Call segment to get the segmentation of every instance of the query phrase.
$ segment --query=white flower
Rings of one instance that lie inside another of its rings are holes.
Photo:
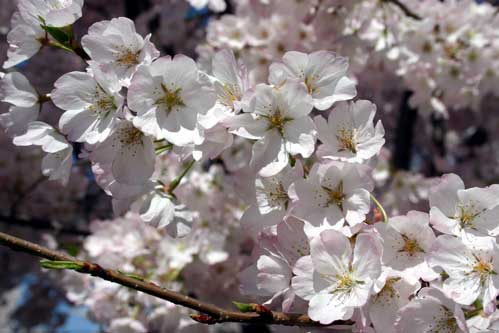
[[[419,281],[413,284],[411,284],[389,269],[383,271],[381,275],[375,283],[374,290],[376,294],[371,296],[368,305],[368,313],[376,332],[391,333],[395,333],[394,323],[396,322],[398,315],[398,311],[409,302],[411,296],[421,288]]]
[[[356,94],[355,83],[345,76],[348,69],[348,62],[347,58],[340,57],[329,51],[319,51],[308,54],[295,51],[291,51],[285,53],[282,59],[284,63],[273,63],[270,67],[269,83],[278,85],[283,83],[288,79],[295,79],[305,84],[310,95],[312,96],[314,107],[320,110],[326,110],[338,101],[351,100]]]
[[[132,75],[140,65],[148,65],[159,56],[159,52],[150,41],[150,35],[143,38],[136,32],[134,22],[126,17],[120,17],[107,21],[101,21],[93,24],[89,29],[87,35],[83,36],[81,42],[84,49],[91,59],[99,63],[107,63],[117,75],[123,85],[128,86]]]
[[[193,143],[198,144],[202,143],[203,139],[200,132],[197,115],[204,114],[214,105],[216,97],[211,85],[200,73],[195,62],[191,58],[181,55],[176,55],[173,59],[167,55],[156,60],[149,66],[142,66],[133,77],[127,96],[130,109],[138,113],[133,120],[134,124],[144,132],[158,139],[165,139],[177,146],[185,146]]]
[[[89,158],[94,162],[102,164],[112,164],[112,174],[117,181],[128,185],[140,185],[146,183],[150,178],[154,170],[155,158],[155,154],[153,140],[136,128],[128,121],[120,121],[112,134],[104,141],[93,147],[89,147],[90,153]]]
[[[189,3],[195,8],[199,10],[204,8],[204,7],[208,6],[209,9],[215,12],[221,12],[225,11],[226,7],[227,7],[225,1],[226,0],[188,0]]]
[[[312,109],[311,98],[307,94],[304,86],[294,82],[288,82],[284,86],[276,88],[263,84],[258,85],[253,99],[247,113],[234,116],[231,120],[231,131],[235,134],[246,138],[259,140],[253,146],[252,158],[250,164],[255,170],[259,170],[259,174],[264,177],[272,176],[278,173],[288,164],[289,154],[294,155],[299,154],[305,158],[310,157],[315,149],[316,131],[312,120],[308,115]]]
[[[286,166],[281,172],[274,176],[268,177],[257,177],[254,182],[256,195],[255,201],[245,212],[241,218],[241,224],[245,231],[254,236],[264,229],[278,224],[285,219],[291,206],[291,200],[288,194],[288,191],[291,185],[295,180],[303,177],[303,167],[298,160],[294,167]]]
[[[430,222],[434,228],[443,233],[457,235],[472,233],[478,235],[489,235],[494,236],[499,235],[499,208],[491,209],[498,205],[499,195],[499,191],[496,184],[486,188],[476,188],[464,189],[464,184],[460,177],[454,174],[447,174],[441,177],[441,181],[430,189],[429,201],[431,209],[430,212]]]
[[[86,142],[92,144],[105,140],[110,134],[117,122],[119,112],[123,106],[124,99],[119,93],[121,86],[114,72],[110,71],[108,66],[103,65],[99,66],[97,63],[91,62],[90,72],[71,72],[64,75],[57,80],[54,85],[55,89],[51,95],[52,100],[56,106],[67,111],[60,116],[59,125],[62,132],[68,135],[69,140],[79,142]]]
[[[212,79],[217,97],[217,101],[213,108],[204,116],[200,120],[205,128],[210,128],[220,121],[230,117],[248,106],[248,98],[246,93],[249,88],[249,81],[247,71],[244,65],[236,61],[234,54],[231,50],[224,49],[214,54],[212,62]]]
[[[0,115],[0,123],[6,130],[7,135],[11,137],[25,133],[27,127],[30,122],[35,121],[38,117],[40,109],[39,99],[39,95],[29,82],[25,76],[18,72],[6,73],[0,82],[0,100],[12,104],[7,113]]]
[[[82,14],[82,7],[85,0],[20,0],[18,6],[20,14],[21,14],[26,22],[33,22],[33,25],[42,23],[48,26],[57,27],[64,27],[73,24]]]
[[[117,333],[146,333],[147,331],[146,327],[139,321],[128,317],[124,317],[122,318],[114,318],[111,322],[109,328],[110,332]]]
[[[433,231],[429,225],[429,217],[427,213],[411,211],[405,216],[390,217],[388,224],[378,222],[375,226],[383,240],[384,251],[382,260],[384,265],[388,266],[401,273],[402,277],[414,285],[420,278],[428,281],[438,277],[438,275],[430,269],[425,261],[425,257],[429,252],[436,238]]]
[[[171,237],[183,237],[189,233],[191,229],[194,216],[192,212],[188,211],[185,206],[175,204],[169,196],[162,192],[157,190],[151,190],[140,197],[133,203],[131,209],[138,212],[142,220],[158,228],[166,228],[166,230]]]
[[[245,294],[262,296],[268,298],[265,304],[270,304],[276,301],[282,302],[283,311],[290,312],[292,305],[296,302],[294,290],[290,287],[292,275],[292,268],[298,259],[310,253],[308,240],[303,231],[303,223],[295,219],[290,219],[277,225],[276,235],[261,234],[259,241],[259,247],[257,251],[261,254],[254,264],[240,273],[241,288],[241,292]]]
[[[38,121],[34,121],[28,125],[26,133],[20,136],[15,137],[13,141],[15,145],[22,146],[39,145],[47,154],[42,161],[42,173],[50,178],[50,180],[59,180],[65,185],[69,179],[72,162],[72,156],[73,148],[59,132],[48,124]]]
[[[7,60],[3,63],[3,67],[7,69],[17,65],[25,61],[30,58],[38,52],[42,46],[42,41],[44,41],[46,37],[46,32],[43,30],[38,22],[36,24],[32,23],[26,22],[19,13],[14,13],[11,20],[11,24],[12,28],[7,35],[7,41],[9,45],[7,52]]]
[[[311,255],[298,260],[293,271],[296,275],[292,280],[292,286],[297,295],[309,301],[308,314],[312,320],[318,321],[323,324],[329,324],[336,320],[345,320],[351,318],[355,309],[366,304],[371,293],[373,284],[381,272],[381,262],[382,248],[378,239],[372,234],[359,234],[356,238],[355,247],[353,251],[349,240],[345,235],[333,230],[325,230],[312,240],[310,245]]]
[[[361,100],[354,102],[345,102],[338,105],[330,112],[327,123],[324,117],[320,116],[315,117],[319,140],[323,143],[318,149],[317,154],[324,158],[340,160],[355,163],[362,163],[379,153],[384,143],[384,128],[379,120],[374,128],[373,120],[376,110],[376,106],[372,103],[366,100]]]
[[[422,288],[419,292],[416,298],[400,310],[400,317],[394,326],[397,333],[448,332],[459,333],[468,332],[465,319],[464,314],[460,307],[444,296],[439,290],[432,288]]]
[[[448,235],[443,235],[438,237],[431,250],[427,258],[428,264],[432,267],[440,267],[450,276],[443,283],[443,292],[457,303],[465,305],[470,305],[478,298],[483,300],[484,309],[490,314],[495,309],[496,301],[496,297],[499,293],[499,277],[496,272],[499,271],[499,251],[494,239],[489,237],[471,237],[464,241],[456,237]]]
[[[298,179],[295,183],[295,193],[292,214],[307,223],[305,229],[310,238],[325,228],[341,229],[345,221],[352,227],[362,223],[370,208],[370,192],[372,185],[367,177],[367,172],[363,166],[338,162],[331,162],[327,164],[315,164],[310,171],[307,179]]]

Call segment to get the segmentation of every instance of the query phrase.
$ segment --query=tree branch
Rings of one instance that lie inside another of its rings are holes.
[[[381,0],[390,3],[391,3],[396,6],[407,16],[412,18],[416,20],[422,20],[422,17],[417,14],[414,12],[412,10],[399,0]]]
[[[0,232],[0,244],[8,247],[13,250],[23,252],[53,261],[61,261],[71,264],[71,268],[81,273],[89,274],[156,297],[203,313],[201,314],[190,315],[192,319],[202,323],[209,324],[228,322],[251,323],[274,325],[301,326],[318,327],[323,325],[310,319],[307,314],[296,314],[271,311],[262,306],[256,306],[255,312],[244,313],[235,311],[230,311],[219,307],[215,305],[206,303],[190,297],[161,287],[151,282],[135,277],[131,277],[117,271],[103,268],[97,264],[84,261],[78,259],[49,249],[16,237]],[[337,321],[334,325],[351,325],[351,321]],[[259,312],[259,308],[264,310]]]

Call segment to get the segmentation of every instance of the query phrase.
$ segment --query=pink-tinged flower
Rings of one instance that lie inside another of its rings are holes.
[[[349,100],[356,96],[356,92],[355,83],[346,76],[348,68],[348,62],[347,58],[336,56],[335,53],[328,51],[318,51],[308,54],[295,51],[291,51],[285,53],[282,59],[283,63],[273,63],[270,67],[269,83],[279,85],[290,79],[300,81],[306,86],[308,94],[313,98],[313,106],[319,110],[325,110],[332,106],[335,102]]]
[[[300,155],[306,158],[310,157],[315,150],[316,132],[314,124],[309,115],[312,109],[311,98],[307,95],[305,87],[295,82],[290,82],[278,88],[262,84],[257,86],[254,96],[246,113],[234,116],[230,122],[231,132],[242,137],[259,140],[253,145],[252,157],[250,164],[261,176],[266,177],[272,176],[280,172],[289,163],[289,155]]]
[[[91,62],[89,72],[71,72],[64,75],[57,80],[54,84],[55,88],[51,95],[53,103],[61,109],[66,110],[59,119],[59,126],[62,132],[66,134],[70,140],[78,142],[86,142],[92,144],[104,141],[110,134],[118,122],[118,117],[121,112],[123,107],[124,99],[120,94],[121,86],[115,73],[106,65],[99,65],[95,62]]]
[[[136,32],[134,22],[126,17],[120,17],[107,21],[101,21],[93,24],[89,29],[87,35],[83,36],[81,42],[84,49],[90,57],[90,58],[98,63],[107,63],[116,74],[118,78],[123,85],[128,86],[132,76],[140,65],[148,65],[161,54],[150,41],[150,35],[143,38]]]
[[[360,101],[338,104],[330,113],[327,122],[325,118],[320,115],[314,118],[318,134],[318,139],[323,143],[318,149],[317,154],[324,158],[349,162],[354,163],[362,163],[378,154],[385,142],[384,135],[384,129],[380,121],[374,126],[374,118],[376,110],[376,106],[372,103],[366,100],[358,100]]]
[[[443,233],[455,235],[460,235],[469,233],[479,235],[486,235],[495,236],[499,235],[499,224],[497,221],[499,217],[499,207],[493,208],[498,205],[499,195],[499,190],[496,184],[485,188],[475,188],[465,189],[464,184],[460,177],[454,174],[447,174],[441,177],[441,181],[430,189],[429,201],[431,209],[430,212],[430,222],[435,229]]]
[[[5,129],[8,136],[12,137],[20,135],[26,132],[27,127],[30,122],[35,121],[38,117],[40,109],[39,96],[26,77],[22,74],[18,72],[6,73],[0,82],[0,100],[4,102],[12,104],[7,113],[0,115],[0,123]]]
[[[33,26],[43,24],[54,27],[64,27],[72,24],[81,17],[84,0],[20,0],[18,5],[19,11],[24,20],[33,24]]]
[[[259,246],[256,250],[257,259],[255,263],[241,272],[240,277],[241,284],[240,288],[244,294],[261,296],[267,298],[266,304],[282,303],[279,304],[283,311],[287,312],[291,311],[292,306],[296,305],[298,300],[291,286],[292,271],[293,267],[298,259],[310,253],[308,240],[303,231],[303,222],[292,218],[279,224],[276,229],[276,235],[261,234],[258,241]]]
[[[369,317],[376,332],[391,333],[396,333],[394,325],[397,319],[399,310],[409,302],[411,297],[421,288],[419,281],[412,284],[407,281],[391,270],[387,268],[376,281],[374,287],[375,295],[372,295],[367,306],[367,310]]]
[[[254,182],[256,195],[252,204],[245,212],[241,218],[241,223],[244,230],[253,236],[257,235],[261,231],[267,228],[278,224],[286,218],[291,207],[291,199],[288,193],[291,185],[295,180],[303,177],[303,167],[298,160],[294,167],[286,166],[281,172],[274,176],[268,177],[257,177]]]
[[[138,185],[145,184],[153,174],[155,161],[155,155],[153,139],[147,136],[138,129],[133,126],[129,121],[124,120],[119,122],[111,135],[103,142],[89,148],[90,152],[89,157],[91,161],[101,164],[108,164],[112,165],[112,174],[119,183],[130,185]]]
[[[149,66],[142,66],[134,76],[128,91],[128,106],[138,114],[132,122],[145,133],[159,139],[165,139],[178,146],[184,146],[192,144],[199,144],[203,142],[198,121],[199,116],[205,114],[214,105],[216,97],[211,84],[199,71],[196,64],[191,58],[181,55],[176,55],[173,59],[167,55],[156,60]]]
[[[496,303],[495,299],[499,293],[499,277],[496,272],[499,271],[499,252],[494,238],[486,237],[468,237],[464,240],[448,235],[443,235],[438,237],[426,259],[428,263],[431,267],[439,267],[445,271],[449,277],[443,281],[443,285],[442,289],[446,296],[452,299],[457,303],[465,305],[470,305],[477,299],[481,299],[486,312],[490,313],[495,310]]]
[[[429,225],[429,217],[427,213],[411,211],[404,216],[390,217],[388,224],[378,222],[375,226],[383,240],[384,251],[382,260],[384,265],[388,266],[396,271],[400,272],[401,276],[412,284],[416,283],[421,278],[428,281],[438,278],[438,274],[431,269],[425,261],[425,257],[429,252],[436,238],[433,231]]]
[[[72,164],[72,156],[73,148],[59,132],[48,124],[38,121],[34,121],[28,125],[26,133],[20,136],[15,137],[13,141],[15,145],[22,146],[27,146],[34,145],[41,146],[42,150],[48,154],[42,159],[42,173],[50,178],[50,180],[59,180],[65,185],[68,181]]]
[[[247,70],[243,63],[236,61],[234,54],[231,50],[224,49],[218,52],[213,56],[212,63],[212,79],[215,91],[217,95],[217,102],[207,114],[202,116],[200,120],[204,128],[210,128],[219,122],[236,114],[249,105],[249,95],[247,92],[249,88],[249,82]]]
[[[299,179],[295,181],[294,189],[292,215],[306,222],[305,232],[311,237],[323,230],[328,228],[341,229],[346,221],[352,228],[363,222],[370,208],[370,192],[373,186],[368,176],[368,172],[364,166],[338,162],[331,162],[327,164],[315,164],[310,171],[307,179]]]
[[[432,288],[422,288],[414,299],[400,310],[400,316],[395,325],[395,332],[400,333],[443,332],[464,333],[468,332],[464,314],[460,306],[456,304],[442,294],[439,290]]]
[[[323,324],[329,324],[336,320],[345,320],[351,318],[355,309],[364,306],[367,302],[372,292],[373,283],[379,276],[381,272],[381,263],[382,247],[380,242],[374,234],[361,233],[356,237],[355,246],[353,250],[349,239],[341,233],[334,230],[325,230],[310,242],[311,255],[300,258],[295,265],[293,272],[296,276],[292,280],[292,287],[298,295],[309,302],[308,314],[310,318]]]

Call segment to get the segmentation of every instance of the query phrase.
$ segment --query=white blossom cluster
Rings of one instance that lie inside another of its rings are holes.
[[[235,269],[242,268],[244,237],[253,238],[255,245],[250,262],[245,264],[239,276],[241,292],[271,308],[288,312],[307,313],[311,319],[328,326],[339,320],[350,320],[355,330],[365,332],[493,332],[498,330],[499,262],[499,185],[466,189],[460,177],[449,173],[434,183],[429,194],[430,212],[411,211],[405,215],[378,218],[383,209],[374,196],[374,170],[386,138],[382,123],[375,120],[376,105],[358,97],[347,58],[326,50],[307,52],[279,50],[279,28],[292,38],[303,36],[309,31],[302,24],[299,8],[311,5],[306,1],[286,10],[296,10],[292,16],[271,15],[253,29],[246,29],[251,22],[228,15],[212,25],[208,40],[218,40],[220,49],[213,53],[205,72],[194,60],[184,55],[162,56],[149,38],[136,33],[134,22],[124,17],[94,23],[81,39],[81,48],[89,58],[86,71],[66,73],[57,80],[50,95],[40,95],[20,72],[8,71],[0,82],[0,99],[11,105],[9,112],[1,115],[0,121],[17,146],[40,146],[45,153],[41,171],[52,180],[68,183],[74,158],[73,142],[84,146],[78,158],[89,160],[97,183],[113,198],[113,207],[117,216],[132,211],[120,223],[98,226],[84,244],[89,257],[105,265],[138,274],[174,289],[192,291],[197,277],[217,278],[228,288],[234,286]],[[72,292],[72,298],[85,303],[112,331],[143,332],[157,328],[182,331],[181,309],[100,281]],[[60,36],[81,14],[82,1],[50,1],[20,0],[9,37],[7,70],[33,56],[41,46],[53,45],[75,51],[74,44],[61,44]],[[259,46],[276,49],[271,62],[265,63],[265,78],[257,81],[250,60],[246,68],[244,52],[260,52]],[[63,112],[56,127],[39,120],[40,111],[48,99]],[[207,287],[194,289],[197,296],[226,298]],[[337,11],[355,10],[356,5],[340,1]],[[137,304],[135,312],[121,309],[119,303]],[[195,258],[207,266],[190,267]],[[180,273],[186,281],[176,284]]]
[[[296,50],[310,52],[320,49],[330,49],[350,58],[353,75],[359,80],[368,80],[380,72],[400,77],[403,85],[396,78],[376,88],[374,83],[368,88],[381,90],[387,86],[408,89],[414,93],[409,103],[427,114],[434,112],[447,116],[449,111],[469,108],[479,110],[482,101],[492,94],[498,96],[497,87],[499,83],[499,36],[496,28],[499,20],[495,7],[483,1],[466,0],[454,1],[427,0],[421,1],[403,0],[399,1],[420,18],[410,17],[391,1],[350,0],[300,1],[272,0],[259,1],[239,0],[235,2],[235,14],[224,15],[218,20],[211,21],[208,27],[207,43],[198,47],[199,54],[208,59],[219,49],[231,48],[248,64],[252,65],[252,79],[263,80],[268,74],[269,64],[281,58],[287,51]]]

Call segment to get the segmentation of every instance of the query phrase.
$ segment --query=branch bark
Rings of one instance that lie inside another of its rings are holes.
[[[62,253],[54,251],[31,242],[0,232],[0,244],[10,248],[10,249],[23,252],[53,261],[58,261],[71,262],[78,272],[92,275],[159,298],[197,311],[203,314],[195,314],[191,315],[192,319],[202,323],[209,324],[232,322],[274,325],[299,326],[318,327],[323,325],[310,319],[307,314],[297,314],[278,312],[268,310],[262,306],[258,306],[255,308],[261,307],[265,311],[244,313],[235,311],[226,310],[215,305],[203,302],[193,298],[161,287],[151,282],[144,280],[128,276],[115,270],[106,269],[97,264],[80,260]],[[333,323],[336,325],[352,325],[350,321],[340,321]]]
[[[422,20],[422,17],[417,14],[414,12],[402,2],[399,0],[382,0],[389,3],[391,3],[396,6],[407,16],[412,18],[416,20]]]

